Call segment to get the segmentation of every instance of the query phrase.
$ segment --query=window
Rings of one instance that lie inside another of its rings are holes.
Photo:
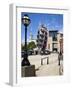
[[[53,41],[57,41],[57,36],[55,34],[53,37]]]

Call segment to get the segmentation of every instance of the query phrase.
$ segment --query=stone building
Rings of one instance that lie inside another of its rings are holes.
[[[62,33],[57,30],[51,30],[49,31],[48,40],[48,49],[53,52],[56,51],[56,52],[60,52],[60,49],[63,53],[63,33]]]

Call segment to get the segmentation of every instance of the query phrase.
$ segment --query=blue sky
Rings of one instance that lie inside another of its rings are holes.
[[[25,15],[23,14],[28,14],[28,15],[31,20],[31,22],[29,26],[28,25],[27,37],[29,41],[30,35],[30,31],[33,35],[33,38],[36,39],[36,37],[39,25],[42,24],[44,24],[47,28],[49,30],[56,30],[64,32],[63,31],[63,14],[50,14],[36,13],[29,13],[25,12],[27,13],[23,12],[21,14],[21,18]],[[23,24],[21,22],[21,38],[22,44],[24,42],[24,38],[25,30],[24,31],[25,28]]]

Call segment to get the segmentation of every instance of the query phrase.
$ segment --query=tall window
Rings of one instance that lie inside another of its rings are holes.
[[[57,35],[54,34],[53,39],[53,41],[57,41]]]

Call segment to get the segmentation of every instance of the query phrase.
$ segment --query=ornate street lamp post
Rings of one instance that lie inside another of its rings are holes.
[[[22,23],[25,27],[25,45],[24,56],[22,62],[22,66],[30,66],[30,63],[28,59],[28,58],[27,45],[27,28],[31,21],[28,16],[26,13],[23,18],[22,16]]]

